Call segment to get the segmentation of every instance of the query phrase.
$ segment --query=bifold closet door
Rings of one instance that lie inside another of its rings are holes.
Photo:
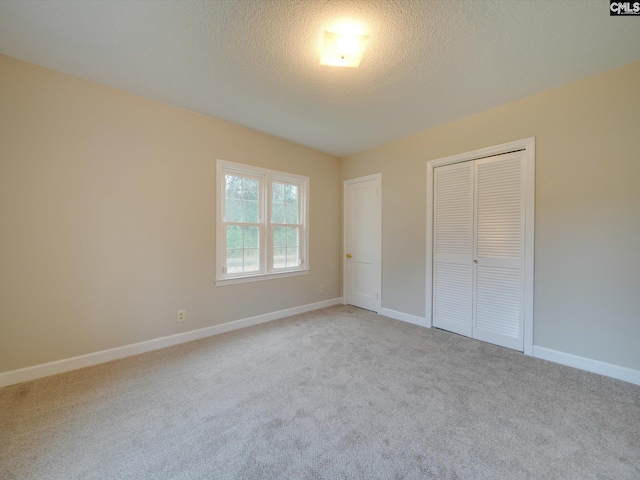
[[[474,224],[474,161],[434,168],[434,226],[433,301],[433,326],[468,336],[472,336],[473,311],[473,300],[472,284],[473,280]]]
[[[524,276],[525,178],[523,152],[516,152],[434,168],[433,283],[433,326],[481,340],[522,351],[524,344]]]
[[[524,344],[524,277],[525,177],[523,151],[475,160],[475,207],[474,304],[473,338],[522,351]]]

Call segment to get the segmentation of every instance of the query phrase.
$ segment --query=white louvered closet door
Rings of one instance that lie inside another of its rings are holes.
[[[523,152],[514,152],[475,161],[475,237],[474,300],[473,337],[488,342],[522,351],[523,347],[524,311],[524,291],[525,187],[524,182],[525,176]]]
[[[473,305],[472,300],[473,258],[474,162],[465,162],[434,169],[434,259],[433,282],[433,322],[434,326],[467,336],[472,336]]]
[[[525,169],[523,151],[434,168],[433,326],[520,351],[523,351],[524,287]]]

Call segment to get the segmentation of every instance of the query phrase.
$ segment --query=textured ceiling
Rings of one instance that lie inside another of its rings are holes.
[[[339,156],[351,154],[459,118],[640,59],[640,17],[610,17],[607,0],[525,1],[316,0],[102,1],[58,1],[36,2],[1,0],[0,5],[0,53],[225,120],[240,124]],[[344,19],[355,20],[371,38],[359,69],[339,68],[318,65],[323,32]]]

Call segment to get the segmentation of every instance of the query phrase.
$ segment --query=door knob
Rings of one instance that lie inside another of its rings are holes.
[[[478,263],[477,259],[474,259],[474,263],[477,264]]]
[[[346,256],[346,257],[350,259],[351,257],[352,259],[352,255],[351,253],[347,253]]]

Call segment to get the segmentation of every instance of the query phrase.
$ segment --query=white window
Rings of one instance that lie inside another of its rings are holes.
[[[216,284],[221,285],[308,273],[308,177],[274,171],[241,164],[218,160],[217,167],[218,208],[217,213],[217,263]]]

